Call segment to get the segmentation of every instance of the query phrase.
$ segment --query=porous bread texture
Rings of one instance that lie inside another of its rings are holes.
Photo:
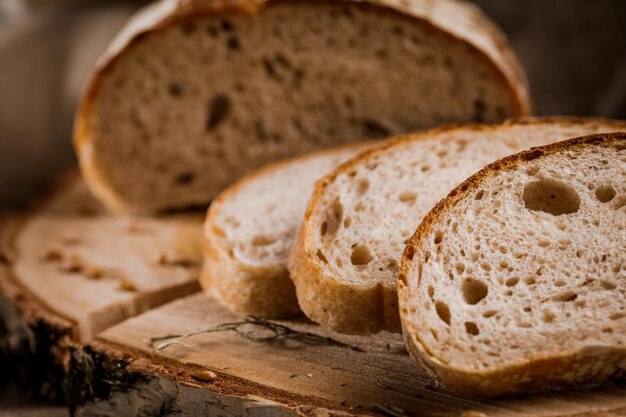
[[[272,164],[255,171],[234,184],[217,197],[208,210],[204,228],[204,245],[205,259],[200,281],[206,293],[234,312],[269,318],[290,317],[301,313],[297,301],[294,287],[287,270],[287,258],[314,187],[315,181],[343,162],[369,146],[371,141],[320,151]]]
[[[626,129],[626,122],[597,119],[548,118],[511,121],[499,126],[478,125],[442,128],[420,134],[401,137],[376,146],[341,166],[318,182],[290,257],[289,269],[296,286],[298,300],[302,310],[311,319],[338,332],[362,334],[373,333],[383,330],[401,331],[397,302],[396,280],[404,247],[423,217],[454,187],[490,162],[522,150],[581,135]]]
[[[181,2],[165,0],[141,12],[120,35],[102,59],[89,84],[76,118],[75,141],[81,168],[94,193],[113,211],[149,212],[207,204],[218,192],[255,167],[313,149],[369,138],[379,138],[449,122],[494,121],[530,112],[524,76],[501,33],[474,7],[458,2],[413,0],[407,2],[385,1],[211,1]]]
[[[411,354],[420,362],[431,368],[443,384],[463,394],[492,396],[524,391],[552,389],[588,382],[599,382],[626,375],[626,190],[626,132],[574,139],[508,157],[485,168],[455,189],[433,209],[417,230],[405,252],[398,287],[404,335]]]

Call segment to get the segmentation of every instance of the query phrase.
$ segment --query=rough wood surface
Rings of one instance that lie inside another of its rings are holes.
[[[477,411],[492,415],[531,415],[554,416],[613,410],[626,407],[626,386],[606,386],[600,389],[575,391],[485,402],[456,397],[438,388],[410,361],[400,336],[385,333],[375,337],[354,337],[327,333],[318,326],[303,320],[278,322],[296,331],[315,333],[363,350],[359,352],[348,347],[303,342],[296,338],[272,343],[249,340],[234,332],[214,333],[198,335],[183,341],[189,346],[171,345],[156,355],[149,341],[152,337],[193,332],[218,324],[242,321],[200,295],[193,295],[149,312],[112,328],[99,335],[98,342],[124,346],[154,357],[154,362],[162,358],[177,364],[175,370],[198,380],[209,380],[209,386],[227,385],[230,379],[244,380],[259,387],[273,390],[268,397],[275,401],[314,405],[343,410],[382,410],[385,404],[390,404],[411,414],[434,415],[460,415],[464,412]],[[258,331],[252,337],[261,337],[269,335],[258,328],[247,326],[242,331]]]

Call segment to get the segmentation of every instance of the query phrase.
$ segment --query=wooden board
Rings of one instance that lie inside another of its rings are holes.
[[[50,397],[70,404],[77,416],[154,415],[280,416],[424,415],[443,416],[626,416],[626,385],[615,384],[596,388],[487,401],[457,397],[436,386],[408,357],[400,335],[384,334],[373,337],[355,337],[329,333],[303,318],[289,321],[245,323],[199,293],[186,295],[197,290],[201,220],[198,216],[176,215],[155,219],[108,216],[89,196],[83,184],[75,178],[62,180],[63,187],[39,203],[29,214],[11,218],[0,227],[0,369],[17,368],[20,378]],[[157,352],[151,338],[199,331],[230,323],[229,331],[202,333],[183,341],[189,346],[172,345]]]
[[[405,350],[401,336],[387,333],[372,337],[356,337],[329,333],[314,324],[301,319],[296,321],[276,321],[298,332],[308,332],[332,339],[363,351],[357,351],[345,346],[335,346],[324,343],[304,342],[295,339],[273,342],[252,341],[234,332],[201,334],[184,340],[189,346],[171,345],[156,355],[179,364],[179,370],[184,369],[199,380],[207,379],[208,371],[214,372],[216,380],[241,379],[255,385],[261,389],[278,390],[269,396],[272,401],[287,403],[297,397],[298,403],[338,410],[384,410],[386,404],[391,404],[390,410],[403,410],[410,415],[461,415],[470,411],[481,412],[491,416],[526,415],[559,416],[626,408],[626,386],[616,385],[589,391],[581,390],[555,394],[526,396],[506,400],[478,401],[456,397],[436,387],[432,381],[413,364]],[[171,303],[120,324],[100,334],[96,341],[129,347],[147,355],[155,355],[154,346],[149,343],[150,338],[172,334],[186,334],[221,324],[241,321],[241,317],[233,316],[200,293]],[[246,326],[242,331],[261,330],[259,326]]]
[[[156,306],[198,290],[197,278],[201,259],[201,214],[182,214],[165,218],[114,217],[108,214],[90,195],[84,183],[74,174],[60,180],[56,190],[34,207],[31,213],[10,221],[13,236],[6,250],[14,260],[13,269],[20,284],[53,311],[75,323],[77,335],[81,340],[89,340],[98,332],[126,319]]]

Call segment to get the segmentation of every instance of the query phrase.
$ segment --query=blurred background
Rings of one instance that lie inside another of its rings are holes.
[[[71,130],[74,109],[83,84],[97,57],[131,13],[146,2],[128,1],[32,0],[0,0],[0,211],[18,208],[37,191],[43,188],[59,170],[74,163],[71,145]],[[527,0],[523,1],[475,0],[507,33],[527,72],[537,115],[582,115],[626,118],[626,0]]]
[[[132,12],[145,3],[138,1],[56,0],[0,0],[0,211],[18,208],[49,183],[59,171],[75,164],[71,144],[71,134],[74,109],[82,87],[98,56]],[[484,11],[504,29],[528,74],[535,105],[535,113],[539,115],[582,115],[626,118],[626,0],[474,0]],[[21,394],[11,386],[0,389],[0,417],[7,415],[66,415],[68,410],[45,408],[21,398]]]

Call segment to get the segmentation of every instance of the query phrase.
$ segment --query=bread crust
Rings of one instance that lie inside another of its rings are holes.
[[[133,207],[111,185],[104,170],[99,166],[98,157],[93,151],[89,121],[93,104],[97,100],[102,82],[120,56],[144,40],[149,34],[165,30],[188,19],[205,16],[227,14],[253,14],[264,8],[280,3],[297,3],[293,0],[163,0],[146,7],[136,14],[114,40],[99,60],[90,78],[76,113],[74,129],[74,146],[79,160],[81,171],[94,193],[110,211],[117,213],[143,211],[141,207]],[[521,67],[502,32],[476,7],[467,3],[451,0],[440,0],[436,2],[427,0],[322,0],[327,2],[344,3],[357,3],[412,19],[449,38],[465,45],[492,68],[492,74],[509,93],[512,106],[520,117],[532,113],[526,78]]]
[[[221,193],[213,202],[207,213],[203,234],[203,247],[205,258],[200,278],[200,282],[205,294],[217,300],[228,309],[236,313],[244,315],[248,314],[268,318],[286,318],[296,316],[301,314],[294,286],[285,265],[280,264],[266,265],[249,265],[236,259],[229,252],[228,245],[220,230],[218,219],[221,206],[243,188],[258,179],[290,165],[299,164],[311,159],[348,150],[360,151],[366,149],[375,142],[366,141],[312,152],[291,159],[270,163],[246,175]]]
[[[622,131],[613,133],[599,134],[575,138],[518,153],[490,164],[469,178],[454,189],[430,211],[419,226],[407,245],[403,255],[401,270],[397,283],[404,338],[411,357],[446,387],[464,396],[492,397],[525,392],[542,391],[566,388],[583,384],[595,384],[605,382],[611,378],[626,377],[626,346],[607,346],[591,345],[579,350],[571,350],[521,361],[497,369],[480,372],[450,366],[433,355],[419,338],[416,327],[408,320],[406,307],[408,302],[409,294],[406,275],[414,253],[444,213],[482,184],[484,180],[502,171],[516,168],[530,161],[550,155],[563,150],[594,146],[617,141],[626,143],[626,129],[621,122]]]
[[[377,144],[340,166],[317,182],[295,244],[290,254],[288,267],[296,286],[297,295],[301,308],[309,318],[336,331],[351,334],[370,334],[382,331],[401,332],[401,328],[397,305],[396,288],[389,288],[381,285],[369,286],[350,286],[338,283],[336,278],[325,273],[315,259],[313,251],[315,247],[310,241],[310,236],[317,232],[309,220],[321,203],[325,189],[341,175],[351,171],[356,167],[394,147],[426,139],[433,135],[458,129],[491,132],[518,125],[578,125],[610,127],[614,126],[615,130],[626,130],[626,121],[597,118],[571,117],[550,117],[542,118],[524,117],[509,120],[500,125],[471,124],[467,125],[448,125],[416,134],[402,135]]]

